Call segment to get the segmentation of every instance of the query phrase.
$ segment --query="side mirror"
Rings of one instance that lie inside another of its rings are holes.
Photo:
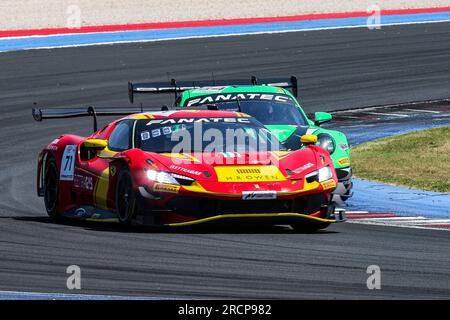
[[[324,123],[331,121],[333,117],[332,116],[330,113],[322,112],[317,112],[315,113],[314,124],[317,126],[319,126]]]
[[[106,140],[96,139],[87,139],[83,144],[84,147],[89,150],[96,151],[100,151],[106,148],[107,146],[107,142]]]
[[[317,136],[308,134],[304,134],[306,135],[302,135],[300,140],[303,145],[307,145],[314,144],[316,143],[318,139]]]

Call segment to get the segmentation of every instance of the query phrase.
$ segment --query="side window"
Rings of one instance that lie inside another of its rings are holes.
[[[108,148],[113,151],[122,151],[131,148],[131,135],[133,120],[124,120],[117,124],[109,137],[108,142]]]

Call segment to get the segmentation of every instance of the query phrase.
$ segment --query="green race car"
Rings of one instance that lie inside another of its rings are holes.
[[[285,79],[272,79],[258,80],[254,76],[249,80],[224,80],[177,82],[173,80],[168,83],[129,83],[129,93],[130,101],[134,102],[134,93],[175,93],[175,106],[193,108],[207,105],[222,110],[236,111],[248,114],[257,119],[282,142],[285,147],[290,150],[295,150],[303,147],[299,137],[305,134],[317,135],[317,144],[327,150],[330,154],[334,164],[339,182],[334,194],[334,201],[339,202],[347,200],[352,194],[352,172],[350,164],[350,153],[347,138],[342,132],[321,127],[322,124],[332,120],[332,115],[324,112],[316,112],[313,120],[309,119],[296,98],[298,90],[296,77],[292,77],[286,81]]]

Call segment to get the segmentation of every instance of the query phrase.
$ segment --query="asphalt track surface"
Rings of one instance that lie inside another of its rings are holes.
[[[127,105],[126,80],[164,80],[167,72],[181,79],[209,77],[213,70],[216,77],[279,76],[294,74],[300,77],[302,101],[307,112],[448,97],[450,85],[450,23],[433,24],[387,27],[374,31],[363,29],[336,30],[120,45],[4,53],[0,55],[0,120],[0,290],[141,296],[165,298],[450,298],[450,232],[349,224],[334,225],[317,234],[296,234],[284,227],[236,229],[232,228],[159,231],[144,229],[124,230],[114,225],[70,222],[52,224],[44,213],[43,201],[35,196],[36,155],[44,145],[62,133],[89,134],[91,127],[90,119],[33,123],[30,110],[34,100],[46,106]],[[66,289],[66,267],[74,263],[82,268],[82,290],[75,292]],[[382,269],[382,290],[367,290],[366,267],[376,264]],[[162,96],[153,102],[168,101]]]

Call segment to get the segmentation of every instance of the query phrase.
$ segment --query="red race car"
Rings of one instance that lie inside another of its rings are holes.
[[[330,223],[345,221],[345,213],[337,210],[331,200],[331,193],[338,183],[332,161],[326,150],[314,145],[317,137],[306,135],[300,138],[307,147],[296,151],[289,151],[258,121],[244,113],[214,110],[214,105],[200,110],[179,110],[131,113],[129,109],[46,109],[33,108],[33,115],[36,121],[51,118],[67,118],[85,116],[94,116],[94,133],[88,137],[66,134],[55,139],[42,150],[38,158],[37,181],[38,195],[44,198],[46,210],[51,218],[63,216],[88,220],[113,220],[126,225],[135,224],[158,226],[185,226],[203,223],[224,222],[284,224],[291,225],[295,230],[310,231],[326,228]],[[97,115],[128,115],[97,130]]]

